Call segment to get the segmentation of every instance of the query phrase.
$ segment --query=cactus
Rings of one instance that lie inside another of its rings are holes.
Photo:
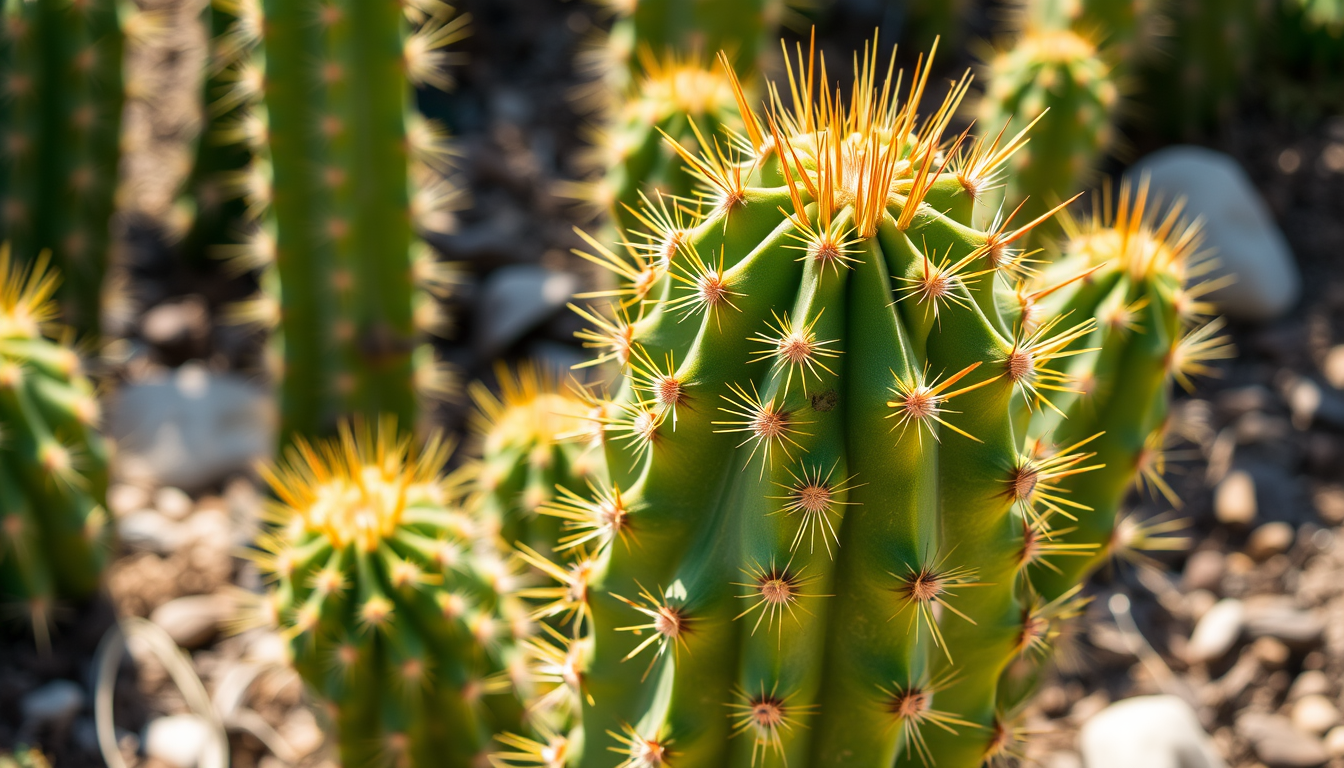
[[[527,364],[512,373],[502,365],[495,369],[502,394],[498,398],[479,382],[468,389],[478,409],[473,426],[481,441],[481,459],[474,479],[479,500],[472,505],[478,518],[500,529],[503,540],[510,545],[520,543],[543,551],[562,544],[564,533],[559,519],[537,515],[539,509],[555,500],[557,493],[569,499],[587,491],[587,482],[602,475],[602,454],[589,417],[591,408],[584,400],[563,390],[556,377]]]
[[[509,595],[514,577],[489,534],[474,523],[461,506],[464,478],[440,475],[451,448],[435,437],[417,454],[408,437],[397,437],[394,420],[384,419],[375,429],[343,427],[337,439],[313,445],[299,437],[280,464],[264,473],[278,499],[268,510],[274,529],[262,538],[259,564],[276,582],[260,606],[268,622],[282,627],[297,671],[332,713],[342,764],[351,768],[376,764],[478,767],[493,732],[512,723],[516,728],[521,709],[508,693],[515,641],[531,632],[525,609]]]
[[[583,338],[625,369],[621,387],[602,415],[610,480],[581,503],[543,506],[589,538],[569,564],[547,563],[560,582],[537,611],[568,620],[536,657],[536,681],[563,685],[544,699],[581,707],[581,729],[536,739],[503,736],[516,751],[496,764],[640,768],[669,765],[891,766],[920,763],[967,768],[1011,754],[1016,733],[998,702],[998,677],[1016,656],[1049,641],[1048,620],[1068,613],[1037,598],[1023,574],[1047,550],[1024,548],[1030,535],[1048,532],[1049,485],[1028,480],[1093,469],[1085,444],[1044,458],[1024,453],[1027,425],[1049,390],[1064,385],[1065,348],[1093,331],[1089,318],[1041,317],[1029,332],[1001,308],[1009,279],[1027,266],[1017,246],[1040,221],[1000,217],[982,231],[976,202],[1026,140],[1022,134],[942,140],[968,82],[954,83],[939,109],[925,120],[916,114],[930,75],[922,65],[906,87],[871,51],[863,57],[847,106],[819,78],[814,54],[788,69],[792,111],[776,95],[767,119],[745,110],[741,116],[751,152],[740,161],[678,150],[711,193],[696,220],[677,224],[648,213],[663,228],[645,233],[651,279],[638,282],[614,313],[587,312],[596,325]]]
[[[416,331],[442,334],[444,323],[434,300],[451,287],[452,275],[415,236],[415,231],[443,229],[459,196],[443,175],[447,154],[444,128],[421,118],[410,108],[413,86],[448,86],[446,47],[463,37],[467,19],[440,2],[374,3],[345,0],[324,4],[319,15],[305,0],[266,0],[255,31],[261,35],[259,48],[236,66],[237,82],[250,106],[239,120],[241,137],[264,143],[240,184],[260,222],[255,235],[239,255],[245,265],[274,264],[262,280],[268,294],[240,309],[237,317],[280,327],[282,433],[329,433],[343,414],[396,414],[405,424],[416,421],[418,394],[441,397],[451,392],[451,377],[427,345],[415,346]]]
[[[28,259],[48,249],[65,278],[60,299],[65,320],[84,337],[97,338],[102,283],[117,181],[122,96],[122,16],[131,17],[133,6],[112,0],[71,3],[58,0],[7,0],[3,5],[3,26],[0,30],[0,75],[5,95],[0,101],[0,125],[4,126],[4,149],[0,169],[0,241],[10,241],[16,253]],[[147,28],[142,18],[136,28]]]
[[[6,245],[0,252],[0,599],[25,605],[38,641],[45,644],[52,607],[56,602],[85,599],[98,588],[113,532],[103,504],[107,486],[107,449],[96,429],[100,414],[92,386],[81,371],[80,358],[66,343],[51,341],[58,330],[54,322],[59,311],[53,299],[59,278],[47,268],[47,255],[26,266],[15,264]]]
[[[1295,0],[1296,4],[1302,9],[1306,22],[1313,27],[1327,30],[1337,38],[1344,29],[1344,0]]]
[[[1065,216],[1066,239],[1061,260],[1042,277],[1086,276],[1040,298],[1026,297],[1023,311],[1030,324],[1035,316],[1063,313],[1098,318],[1095,331],[1077,340],[1069,371],[1075,391],[1057,393],[1056,410],[1043,411],[1035,431],[1051,437],[1042,441],[1042,449],[1096,436],[1088,445],[1103,469],[1061,478],[1054,484],[1069,500],[1057,513],[1073,519],[1061,522],[1056,544],[1091,547],[1089,556],[1066,558],[1031,572],[1032,583],[1047,600],[1058,597],[1088,575],[1123,542],[1117,538],[1117,511],[1131,485],[1140,484],[1179,507],[1179,500],[1162,477],[1168,439],[1171,390],[1177,384],[1191,389],[1191,375],[1210,373],[1209,362],[1233,356],[1233,347],[1219,332],[1223,321],[1206,319],[1213,307],[1201,299],[1221,281],[1200,281],[1211,265],[1208,254],[1201,252],[1199,226],[1183,219],[1179,202],[1161,211],[1142,180],[1136,188],[1125,182],[1114,205],[1108,190],[1092,219],[1084,224]]]
[[[1108,60],[1086,34],[1065,26],[1030,25],[1012,48],[996,53],[987,65],[988,85],[978,116],[982,130],[997,130],[1004,125],[1009,136],[1034,123],[1031,145],[1015,156],[1003,193],[1007,200],[1026,200],[1023,214],[1032,218],[1059,200],[1082,190],[1090,182],[1089,176],[1115,141],[1114,118],[1119,102],[1119,91]]]

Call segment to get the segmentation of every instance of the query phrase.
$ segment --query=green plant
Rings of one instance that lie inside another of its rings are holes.
[[[39,642],[45,644],[53,605],[59,601],[86,599],[98,588],[113,532],[103,504],[107,486],[107,449],[96,429],[100,412],[92,386],[81,370],[80,358],[68,344],[69,333],[60,333],[55,321],[58,313],[53,297],[60,279],[48,269],[45,254],[28,267],[13,263],[7,245],[0,252],[0,599],[21,603],[27,611]]]
[[[47,250],[65,277],[61,298],[63,318],[84,337],[97,339],[100,301],[117,179],[123,90],[122,85],[123,19],[129,29],[147,33],[150,26],[144,16],[133,22],[134,6],[117,0],[92,0],[76,3],[59,0],[5,0],[0,31],[0,116],[4,146],[0,167],[0,241],[8,241],[25,259]]]
[[[260,226],[239,257],[245,266],[267,265],[264,296],[239,310],[239,318],[279,327],[282,434],[328,434],[343,415],[391,413],[410,424],[417,419],[417,394],[440,398],[452,391],[452,378],[427,345],[415,346],[416,331],[443,334],[445,324],[435,300],[450,289],[454,276],[415,235],[417,230],[443,229],[460,196],[443,174],[449,155],[445,128],[419,117],[412,108],[413,86],[448,87],[449,45],[464,37],[467,19],[436,0],[404,3],[333,1],[316,8],[304,0],[270,0],[240,19],[242,36],[261,36],[255,52],[233,67],[240,99],[248,104],[238,119],[240,137],[260,146],[251,167],[239,181]]]
[[[266,622],[282,628],[299,674],[330,710],[343,765],[477,766],[493,732],[517,723],[522,709],[509,693],[514,643],[532,630],[524,608],[511,596],[514,577],[489,534],[481,531],[462,506],[463,478],[440,475],[452,449],[435,437],[417,454],[408,437],[398,437],[393,420],[385,419],[375,429],[343,427],[338,438],[314,445],[300,438],[287,450],[285,460],[264,472],[277,498],[267,511],[274,526],[261,540],[260,565],[275,583],[260,605]],[[511,683],[526,692],[526,680]]]
[[[537,613],[569,620],[534,656],[546,702],[582,721],[572,735],[504,736],[514,751],[496,764],[639,768],[673,765],[889,766],[921,763],[971,767],[1012,754],[1017,736],[997,694],[999,677],[1013,659],[1049,644],[1051,620],[1068,614],[1066,599],[1047,609],[1024,576],[1034,562],[1055,552],[1026,546],[1033,535],[1049,534],[1049,478],[1093,469],[1084,445],[1046,457],[1024,453],[1028,423],[1051,389],[1065,386],[1066,347],[1093,331],[1092,319],[1041,315],[1025,330],[1003,299],[1027,266],[1019,243],[1040,221],[999,217],[987,230],[977,229],[977,198],[997,182],[1025,136],[942,137],[968,85],[955,82],[938,111],[923,120],[916,113],[930,74],[921,68],[904,88],[871,50],[862,58],[847,105],[819,81],[814,55],[788,70],[793,109],[777,94],[767,116],[741,114],[749,146],[741,160],[680,150],[709,193],[701,206],[681,205],[684,222],[648,213],[651,279],[639,283],[611,313],[587,312],[595,327],[583,337],[625,373],[603,417],[609,481],[584,500],[544,506],[588,539],[568,563],[546,564],[559,581]]]

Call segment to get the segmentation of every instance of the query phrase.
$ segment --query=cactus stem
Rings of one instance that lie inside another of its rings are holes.
[[[1022,522],[1022,543],[1018,558],[1018,571],[1023,574],[1030,565],[1039,565],[1059,574],[1063,573],[1048,558],[1059,556],[1073,556],[1092,557],[1099,547],[1093,543],[1070,543],[1050,540],[1055,536],[1065,536],[1073,532],[1075,528],[1051,529],[1038,526],[1024,518]]]
[[[793,571],[792,560],[784,566],[779,568],[774,562],[767,568],[758,563],[742,571],[751,580],[747,582],[732,582],[733,586],[743,587],[749,590],[747,594],[736,597],[755,601],[746,609],[735,616],[734,621],[760,610],[752,629],[753,636],[763,621],[767,623],[767,631],[775,631],[778,624],[778,636],[782,645],[783,616],[786,612],[797,621],[795,609],[812,614],[798,602],[803,597],[829,597],[830,595],[806,594],[803,590],[821,580],[821,575],[806,575],[806,565]]]
[[[672,351],[668,351],[665,356],[665,370],[652,360],[642,345],[637,345],[634,349],[631,364],[633,379],[633,388],[637,391],[643,391],[652,396],[654,402],[665,410],[672,412],[674,432],[677,424],[677,406],[687,399],[686,385],[677,375]]]
[[[621,303],[622,308],[643,301],[662,274],[661,270],[634,246],[627,246],[626,250],[631,256],[630,260],[621,257],[578,227],[573,230],[596,251],[596,255],[580,249],[571,249],[574,254],[611,272],[619,278],[620,287],[616,289],[581,293],[574,296],[580,299],[618,297],[627,297]]]
[[[838,458],[824,476],[820,467],[804,464],[801,468],[801,477],[790,468],[785,468],[794,482],[789,484],[773,483],[787,492],[786,496],[767,496],[768,499],[786,501],[781,509],[768,514],[801,515],[801,521],[790,547],[790,552],[796,552],[803,539],[807,538],[809,542],[809,555],[815,551],[815,540],[819,531],[829,557],[833,560],[832,542],[838,547],[839,541],[834,516],[838,516],[837,505],[852,506],[860,502],[843,501],[849,491],[866,484],[852,484],[854,475],[838,480],[832,480],[839,462]]]
[[[589,481],[588,486],[592,496],[591,501],[562,486],[555,486],[559,496],[538,509],[539,513],[557,517],[564,521],[563,526],[566,531],[575,531],[560,538],[556,547],[557,552],[585,547],[590,542],[596,542],[596,549],[601,550],[618,537],[628,546],[630,533],[630,517],[618,486],[600,487]]]
[[[888,572],[899,583],[895,589],[901,606],[888,620],[892,620],[911,610],[908,631],[917,631],[917,625],[921,623],[927,627],[936,646],[942,649],[952,664],[950,650],[944,640],[934,612],[935,605],[973,624],[977,623],[950,604],[949,598],[955,598],[957,589],[990,586],[990,584],[975,581],[977,570],[961,566],[945,569],[946,556],[933,558],[932,563],[915,567],[907,565],[907,573],[903,576]]]
[[[963,270],[979,258],[980,254],[973,251],[955,263],[950,263],[950,244],[947,251],[938,262],[928,255],[926,242],[921,257],[922,272],[914,277],[895,276],[898,281],[905,284],[897,288],[897,301],[908,298],[913,298],[924,307],[926,318],[931,311],[935,321],[939,321],[939,308],[945,302],[950,302],[969,309],[971,300],[962,289],[979,277],[996,271],[994,266],[973,272],[962,274]]]
[[[497,735],[496,740],[505,747],[516,751],[496,753],[490,756],[491,764],[497,768],[507,768],[511,766],[536,766],[540,768],[565,768],[568,761],[569,744],[567,739],[556,734],[543,724],[536,724],[535,728],[542,742],[509,733]]]
[[[779,756],[782,764],[787,765],[782,737],[801,725],[801,718],[814,714],[819,705],[796,705],[789,702],[796,694],[792,693],[782,697],[778,695],[778,680],[767,694],[763,680],[759,692],[754,694],[740,687],[734,693],[737,700],[729,703],[730,717],[734,719],[733,737],[748,733],[752,733],[753,741],[751,765],[755,766],[758,758],[772,753]]]
[[[1186,334],[1173,345],[1167,359],[1168,373],[1188,392],[1193,392],[1194,385],[1190,377],[1194,375],[1216,377],[1220,372],[1206,363],[1216,360],[1230,359],[1236,356],[1236,349],[1227,335],[1218,335],[1225,325],[1223,318],[1217,318]]]
[[[608,320],[590,308],[586,309],[571,303],[566,306],[595,327],[576,331],[575,336],[581,340],[583,348],[603,350],[594,359],[574,367],[579,368],[597,366],[613,360],[623,367],[628,363],[631,355],[634,330],[626,308],[622,306],[617,311],[620,316],[614,321]]]
[[[609,751],[628,756],[615,768],[666,768],[672,764],[671,759],[674,753],[669,749],[674,740],[642,737],[630,724],[624,724],[622,734],[607,730],[607,734],[621,743],[621,747],[608,747]]]
[[[953,734],[958,734],[954,726],[980,728],[977,724],[964,720],[950,713],[932,709],[933,696],[955,683],[954,673],[949,673],[922,684],[908,684],[904,686],[894,683],[889,687],[879,685],[878,689],[884,695],[886,711],[895,718],[895,725],[901,729],[901,744],[904,749],[914,752],[925,766],[932,766],[933,758],[921,732],[926,725],[931,725]]]
[[[686,644],[685,635],[691,631],[691,618],[682,605],[673,605],[669,600],[666,592],[660,588],[660,597],[655,597],[641,585],[636,584],[640,590],[638,602],[612,592],[611,596],[649,618],[649,623],[615,628],[620,632],[631,632],[638,635],[650,630],[650,636],[640,643],[624,657],[623,662],[636,657],[651,646],[656,646],[656,650],[641,680],[646,680],[658,659],[665,656],[670,646],[675,656]]]
[[[930,384],[919,384],[914,380],[907,382],[891,370],[893,385],[888,389],[895,399],[888,401],[887,406],[895,410],[885,418],[898,418],[897,423],[892,428],[893,432],[899,425],[902,438],[911,422],[917,423],[917,436],[921,440],[925,429],[936,441],[940,441],[938,434],[928,422],[932,420],[976,442],[982,441],[943,419],[942,414],[959,413],[943,408],[945,403],[958,395],[975,390],[996,381],[1000,376],[990,378],[951,392],[945,391],[982,364],[978,360],[942,382],[936,380]]]
[[[739,421],[712,421],[713,425],[725,428],[713,430],[717,433],[745,432],[749,435],[737,447],[754,442],[753,448],[747,459],[747,466],[753,461],[758,450],[762,453],[763,459],[761,471],[762,477],[766,466],[773,467],[772,449],[779,449],[792,461],[792,456],[788,445],[805,450],[791,435],[810,436],[810,433],[799,430],[794,427],[813,423],[797,421],[791,411],[775,405],[774,397],[762,401],[753,380],[751,394],[737,384],[728,384],[734,397],[720,395],[732,407],[719,407],[720,411],[740,417]]]
[[[1049,651],[1053,640],[1058,636],[1060,623],[1080,614],[1091,598],[1078,596],[1083,586],[1078,584],[1058,597],[1047,602],[1037,595],[1022,605],[1022,623],[1017,644],[1019,655],[1032,654],[1044,657]]]
[[[559,616],[561,626],[573,622],[577,633],[589,617],[588,588],[594,567],[592,561],[582,558],[564,568],[522,543],[518,543],[516,547],[519,558],[555,580],[555,586],[529,588],[518,591],[519,596],[532,599],[549,600],[531,612],[530,619],[537,620]]]
[[[744,295],[733,291],[725,275],[724,262],[724,251],[721,247],[717,265],[712,259],[708,264],[703,260],[691,242],[684,243],[683,251],[690,263],[688,267],[674,261],[670,275],[690,291],[675,300],[667,302],[665,306],[668,311],[682,311],[682,320],[702,312],[713,314],[722,305],[726,305],[740,312],[740,308],[734,304],[731,297],[740,297]]]
[[[813,329],[824,312],[824,308],[805,325],[796,326],[788,315],[781,316],[772,309],[773,323],[767,322],[767,327],[777,335],[772,336],[760,333],[748,340],[767,345],[765,349],[756,350],[753,354],[758,355],[747,362],[752,363],[774,358],[772,368],[776,373],[787,368],[782,394],[787,397],[794,373],[798,372],[804,394],[807,395],[807,373],[812,373],[819,381],[823,379],[817,368],[833,377],[837,375],[822,362],[821,358],[837,358],[843,351],[828,349],[828,345],[835,344],[839,340],[818,340]]]

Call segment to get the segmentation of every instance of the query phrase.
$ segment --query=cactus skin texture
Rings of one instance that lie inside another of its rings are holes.
[[[477,407],[473,428],[481,442],[481,458],[476,468],[475,485],[479,499],[473,505],[477,516],[500,530],[503,541],[512,546],[520,543],[545,552],[560,544],[565,534],[559,518],[538,515],[538,510],[554,501],[557,493],[568,498],[587,492],[589,480],[599,479],[604,469],[599,434],[594,432],[590,404],[576,395],[566,392],[556,377],[532,365],[523,365],[513,372],[501,365],[495,369],[501,392],[498,397],[478,382],[468,389]]]
[[[120,16],[132,17],[134,7],[112,0],[72,3],[59,0],[6,0],[0,6],[0,83],[4,91],[0,112],[5,150],[0,165],[0,241],[9,241],[19,255],[29,259],[48,249],[65,278],[60,297],[64,319],[84,337],[97,338],[102,286],[117,177],[123,91],[121,72],[123,41]]]
[[[1088,35],[1065,26],[1030,25],[1012,48],[997,53],[987,64],[988,87],[979,109],[978,120],[982,130],[997,130],[1004,125],[1009,136],[1034,123],[1031,143],[1013,159],[1004,190],[1005,200],[1025,200],[1023,214],[1033,218],[1061,199],[1082,190],[1090,181],[1089,177],[1115,139],[1113,120],[1120,99],[1111,64]]]
[[[263,279],[267,294],[239,311],[239,317],[280,328],[282,434],[328,434],[343,415],[392,413],[408,424],[416,422],[418,394],[440,398],[451,391],[451,379],[427,345],[415,346],[418,331],[442,335],[444,323],[433,300],[448,288],[452,276],[415,237],[416,231],[443,229],[459,197],[442,175],[448,154],[444,129],[419,117],[412,108],[413,86],[447,87],[449,54],[442,49],[465,36],[466,19],[440,3],[331,2],[316,9],[308,0],[263,0],[254,30],[260,37],[256,52],[238,64],[239,82],[251,102],[241,138],[265,142],[241,184],[259,221],[253,249],[242,249],[245,263],[275,265]]]
[[[463,479],[440,474],[451,449],[435,438],[418,455],[389,418],[372,431],[366,427],[343,428],[336,439],[314,445],[298,438],[279,465],[265,472],[278,499],[268,511],[276,528],[262,539],[259,564],[276,582],[263,604],[263,614],[289,637],[293,664],[318,697],[329,705],[343,765],[353,768],[374,765],[473,767],[481,764],[492,733],[517,722],[522,710],[509,693],[514,640],[531,632],[525,609],[509,593],[514,576],[498,553],[492,531],[476,526],[461,504]]]
[[[794,110],[776,100],[768,118],[742,114],[752,153],[739,164],[685,153],[707,189],[699,219],[647,235],[648,280],[584,336],[626,372],[603,417],[610,483],[579,504],[542,507],[594,535],[567,565],[551,564],[561,583],[540,611],[572,620],[549,656],[566,660],[569,703],[581,706],[581,729],[536,740],[504,736],[518,751],[496,764],[636,768],[667,766],[976,766],[1012,753],[1015,737],[997,700],[998,677],[1013,659],[1048,636],[1036,622],[1023,543],[1039,499],[1019,478],[1037,463],[1019,451],[1041,391],[1061,382],[1059,351],[1092,329],[1092,320],[1046,320],[1029,336],[1017,331],[996,297],[1023,265],[1015,246],[1040,219],[976,229],[976,195],[993,185],[1024,137],[947,140],[942,135],[968,85],[956,82],[934,116],[915,115],[929,77],[925,69],[899,86],[872,50],[863,57],[848,107],[833,99],[811,56],[800,53],[788,79]],[[1087,454],[1053,456],[1048,466],[1084,471]]]
[[[12,263],[8,246],[0,250],[0,601],[22,603],[28,612],[39,643],[45,643],[53,603],[86,599],[98,588],[114,531],[103,506],[107,485],[108,450],[96,429],[99,412],[92,385],[81,371],[79,357],[68,345],[51,341],[57,310],[53,297],[59,279],[46,269],[45,255],[26,267]]]

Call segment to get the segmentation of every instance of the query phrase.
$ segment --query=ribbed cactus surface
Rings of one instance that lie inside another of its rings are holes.
[[[99,411],[92,386],[82,373],[79,356],[67,345],[52,340],[58,311],[53,298],[59,279],[47,270],[45,255],[26,267],[12,262],[8,246],[0,250],[0,601],[20,604],[28,613],[39,641],[45,640],[52,607],[57,601],[85,599],[98,588],[113,531],[103,505],[107,484],[107,449],[97,431]]]
[[[115,0],[92,0],[76,3],[60,0],[5,0],[0,21],[0,128],[3,151],[0,155],[0,241],[10,241],[21,258],[32,258],[49,249],[65,280],[60,296],[64,318],[84,336],[97,336],[100,299],[117,180],[122,97],[122,61],[123,39],[120,15],[130,17],[135,7]]]
[[[812,56],[801,55],[767,114],[742,113],[746,151],[740,159],[684,154],[709,194],[688,222],[647,231],[632,291],[584,336],[625,373],[603,416],[610,481],[579,503],[543,507],[589,534],[587,545],[550,569],[561,581],[539,610],[570,621],[544,658],[562,660],[563,674],[537,674],[571,694],[548,698],[581,706],[581,730],[535,739],[505,737],[519,750],[500,764],[560,766],[882,766],[928,763],[967,768],[1012,752],[1015,738],[997,694],[999,676],[1012,660],[1047,643],[1051,615],[1023,575],[1047,550],[1026,546],[1053,523],[1043,500],[1054,478],[1093,469],[1085,444],[1044,457],[1026,453],[1028,423],[1051,389],[1067,387],[1065,349],[1094,328],[1086,316],[1042,316],[1027,330],[1002,298],[1026,265],[1016,245],[1039,220],[996,219],[975,204],[1023,144],[1022,136],[943,136],[967,86],[956,82],[932,116],[915,114],[928,85],[927,67],[902,80],[871,51],[862,58],[849,99],[835,97]]]
[[[314,445],[300,439],[266,476],[278,500],[268,510],[275,529],[261,541],[265,553],[258,560],[276,584],[263,605],[271,622],[279,625],[290,642],[293,663],[312,690],[328,705],[344,766],[392,765],[470,767],[481,765],[493,732],[517,723],[521,712],[510,687],[527,691],[526,679],[509,680],[515,639],[531,632],[525,609],[505,593],[514,589],[512,572],[497,550],[493,531],[479,526],[463,509],[461,479],[441,475],[451,449],[435,438],[418,454],[389,419],[376,428],[344,428],[338,438]]]
[[[262,145],[242,184],[260,221],[256,239],[244,258],[276,267],[263,281],[268,293],[241,312],[243,318],[272,324],[280,329],[282,431],[306,434],[330,433],[343,415],[390,413],[411,424],[417,412],[416,395],[443,396],[451,384],[428,346],[417,347],[417,332],[442,332],[444,324],[432,297],[415,290],[442,295],[452,281],[449,273],[416,238],[416,231],[442,229],[458,196],[443,174],[448,152],[444,127],[421,119],[412,107],[414,86],[448,86],[446,47],[464,36],[466,19],[439,2],[393,3],[343,1],[314,6],[304,0],[266,0],[252,12],[260,45],[237,66],[238,81],[253,104],[240,119],[241,137]]]

